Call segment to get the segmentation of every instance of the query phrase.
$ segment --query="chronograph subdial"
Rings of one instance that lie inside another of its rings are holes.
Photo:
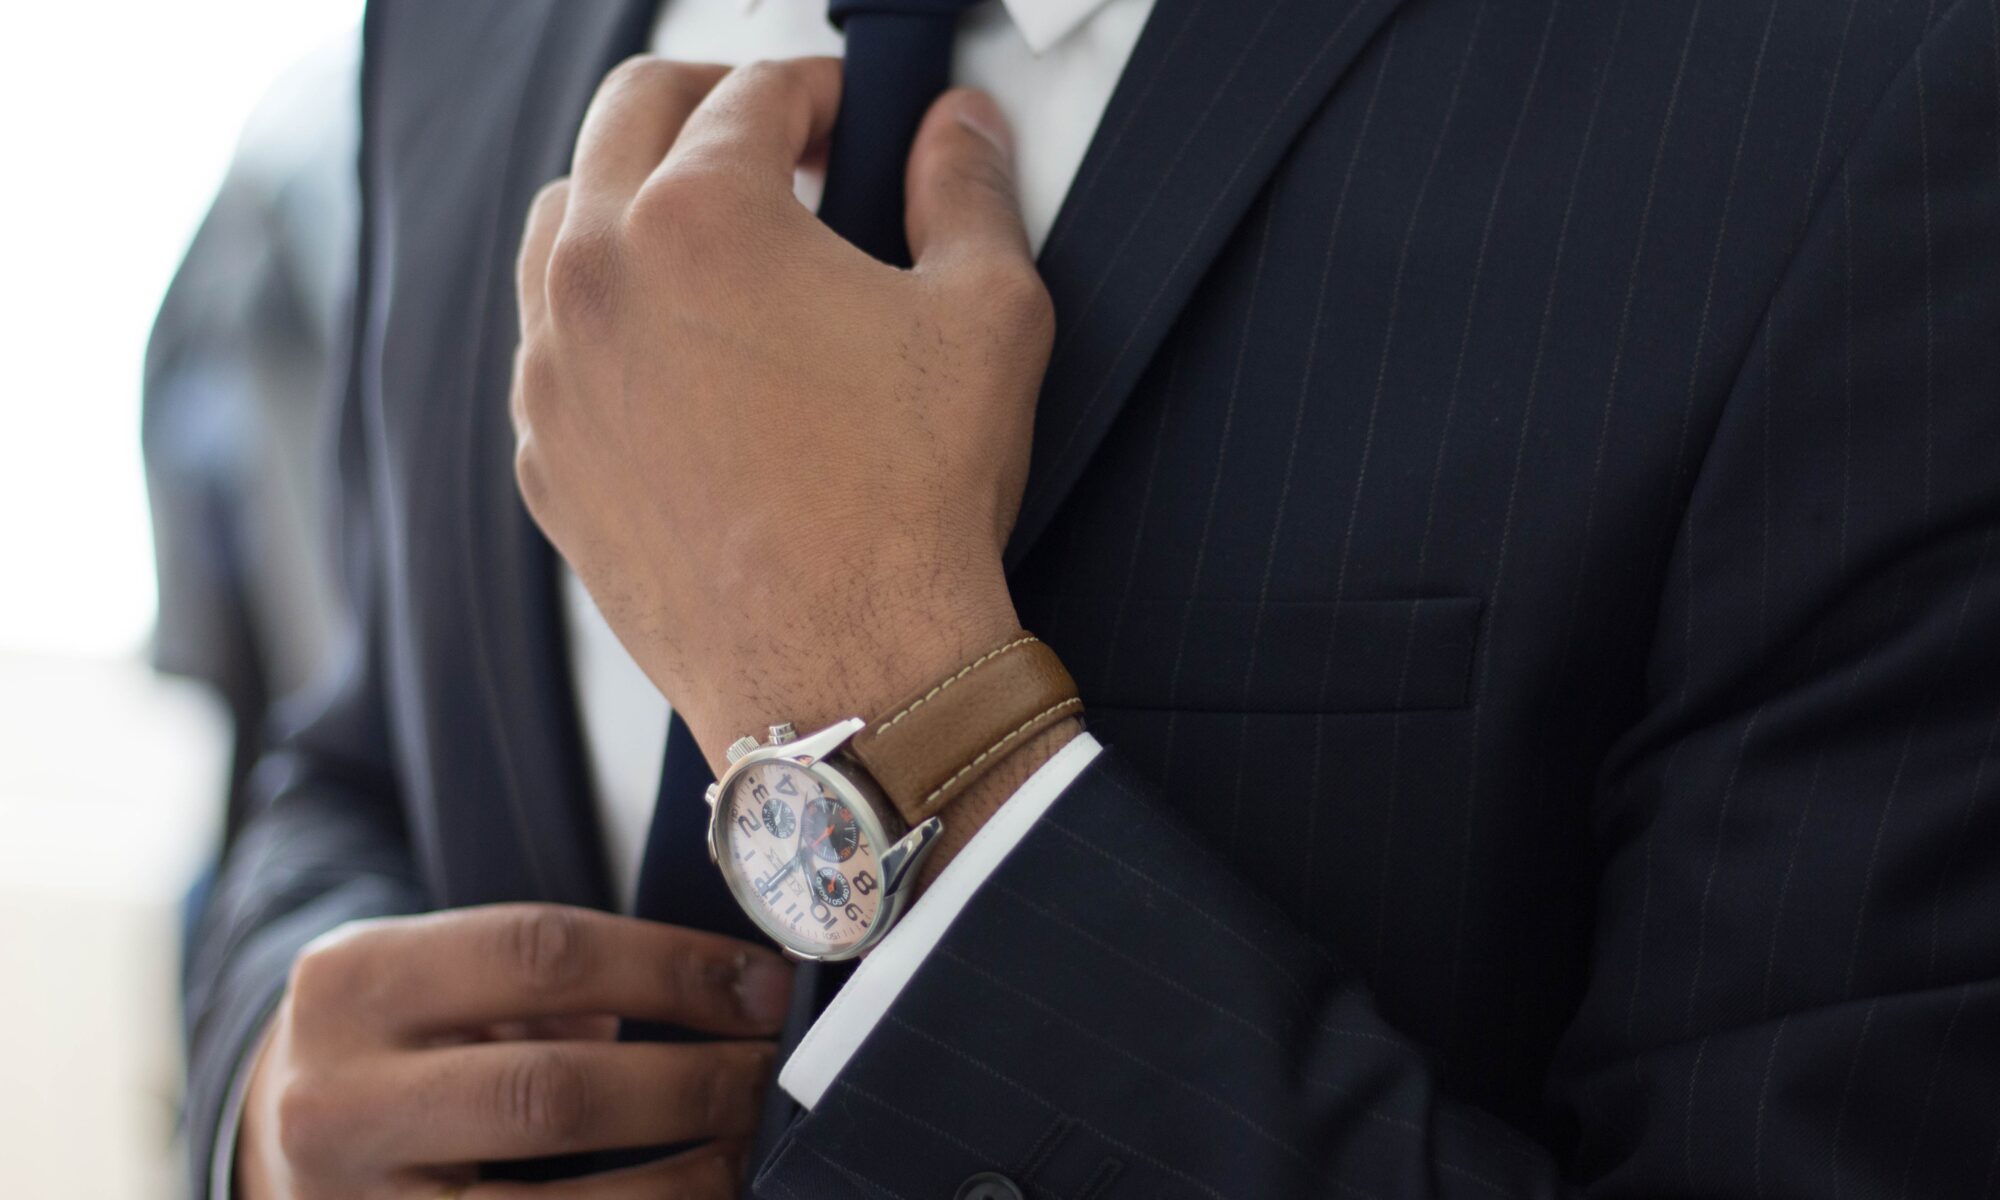
[[[822,795],[807,802],[801,815],[800,844],[815,857],[825,862],[845,862],[854,854],[861,841],[861,832],[858,821],[848,809],[837,801]]]
[[[841,908],[847,904],[851,895],[851,889],[846,878],[838,868],[822,867],[815,872],[812,888],[818,902],[833,908]]]
[[[795,814],[791,806],[783,799],[773,794],[764,803],[761,810],[762,820],[776,838],[789,839],[795,833],[797,826]]]

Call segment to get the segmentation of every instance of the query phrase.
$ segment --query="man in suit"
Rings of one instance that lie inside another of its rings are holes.
[[[723,57],[665,35],[698,6],[423,3],[373,8],[363,88],[365,223],[344,459],[360,631],[342,688],[261,769],[263,807],[232,856],[201,944],[192,1071],[201,1176],[253,1196],[730,1195],[743,1165],[759,1197],[1981,1196],[2000,1184],[2000,557],[2000,287],[2000,9],[1985,3],[1488,3],[1483,0],[1156,0],[1126,43],[1085,14],[1053,25],[1124,60],[1036,257],[1034,115],[966,40],[999,20],[1061,62],[1048,4],[837,3],[848,58],[723,70],[627,56]],[[896,721],[1012,645],[1037,632],[1079,685],[1089,731],[1057,707],[950,799],[914,904],[849,979],[812,966],[788,984],[700,853],[701,787],[732,736],[782,722]],[[558,551],[676,717],[627,899],[588,657]],[[794,167],[825,158],[824,223],[796,200]],[[652,1145],[682,1148],[636,1167],[547,1157]]]

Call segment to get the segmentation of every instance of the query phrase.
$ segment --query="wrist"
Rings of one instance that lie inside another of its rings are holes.
[[[788,720],[805,733],[854,715],[873,721],[898,700],[930,682],[943,677],[1018,628],[1018,617],[996,570],[995,586],[955,589],[949,594],[890,605],[870,604],[866,613],[833,618],[825,611],[770,626],[783,632],[759,638],[762,644],[740,648],[734,668],[716,674],[709,695],[680,709],[717,775],[725,768],[724,750],[737,736],[761,734],[768,725]]]

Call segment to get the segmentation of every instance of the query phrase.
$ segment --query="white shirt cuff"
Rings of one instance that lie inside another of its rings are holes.
[[[1006,801],[933,882],[925,894],[867,956],[797,1046],[780,1073],[778,1084],[801,1106],[813,1108],[971,898],[1046,811],[1103,748],[1090,734],[1081,733],[1046,762]]]

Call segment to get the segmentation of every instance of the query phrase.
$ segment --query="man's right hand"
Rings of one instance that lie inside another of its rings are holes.
[[[782,1024],[790,992],[790,967],[770,951],[711,934],[586,910],[546,905],[502,905],[356,923],[313,943],[298,960],[252,1073],[238,1142],[237,1189],[240,1200],[436,1200],[442,1193],[470,1200],[613,1200],[664,1195],[724,1200],[740,1189],[742,1141],[754,1131],[775,1048],[768,1039]],[[647,1166],[555,1184],[475,1183],[478,1162],[692,1141],[705,1145]],[[685,1044],[621,1043],[613,1040],[619,1016],[664,1022],[737,1040]]]

